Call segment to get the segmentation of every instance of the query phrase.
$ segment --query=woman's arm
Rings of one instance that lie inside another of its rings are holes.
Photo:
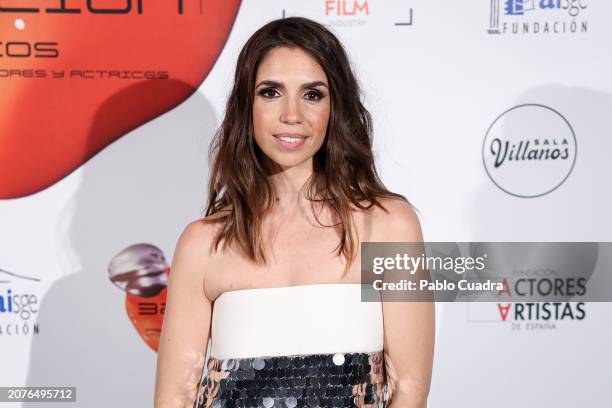
[[[435,327],[434,302],[398,300],[393,301],[382,302],[384,325],[384,339],[385,365],[390,397],[389,408],[426,408],[432,373]],[[385,242],[422,242],[423,238],[419,220],[413,209],[405,203],[396,202],[391,206],[392,212],[386,217],[391,223],[387,223]]]
[[[204,294],[203,283],[208,241],[206,227],[196,220],[186,227],[180,237],[176,246],[169,277],[165,313],[158,350],[154,404],[154,408],[193,408],[199,381],[204,366],[209,336],[211,313],[211,304]]]

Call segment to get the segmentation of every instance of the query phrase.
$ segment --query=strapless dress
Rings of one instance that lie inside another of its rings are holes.
[[[283,408],[320,407],[387,407],[388,391],[383,349],[383,319],[381,302],[361,302],[361,283],[336,284],[325,283],[280,287],[247,289],[224,292],[213,303],[210,353],[203,370],[194,404],[194,408],[213,407],[246,407]]]

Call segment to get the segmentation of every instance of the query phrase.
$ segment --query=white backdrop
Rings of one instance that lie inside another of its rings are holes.
[[[612,241],[612,137],[612,97],[611,2],[602,0],[560,1],[561,8],[541,8],[558,1],[532,1],[316,0],[302,1],[244,0],[241,5],[229,38],[212,71],[194,94],[176,108],[126,134],[61,181],[34,195],[12,200],[0,200],[0,268],[27,276],[37,276],[41,281],[21,280],[11,286],[12,293],[33,294],[38,298],[37,312],[25,320],[0,313],[0,386],[77,385],[77,402],[70,407],[152,406],[156,355],[140,338],[125,313],[125,294],[110,283],[106,269],[112,257],[127,246],[144,241],[160,248],[170,262],[177,237],[186,224],[201,215],[207,178],[206,148],[221,119],[239,51],[249,36],[266,21],[284,16],[301,15],[328,24],[346,46],[364,90],[365,103],[374,116],[375,152],[381,177],[390,189],[404,194],[418,207],[426,241]],[[522,322],[518,331],[511,321],[479,318],[496,305],[439,304],[434,371],[429,403],[431,407],[598,407],[611,406],[612,309],[609,303],[589,303],[583,320],[561,320],[541,325]],[[575,138],[569,142],[576,160],[573,166],[557,167],[549,163],[507,162],[489,177],[483,162],[483,144],[489,128],[502,113],[522,104],[544,106],[564,119],[545,119],[544,110],[504,118],[498,137],[515,140],[539,137],[561,142],[568,123]],[[512,193],[535,184],[540,196],[524,197]],[[8,333],[26,325],[30,333]],[[514,191],[503,191],[497,184],[511,185]],[[556,188],[545,193],[545,183],[554,183]],[[0,295],[7,297],[7,287],[0,284]]]

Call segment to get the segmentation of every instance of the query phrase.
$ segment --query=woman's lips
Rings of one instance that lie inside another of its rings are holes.
[[[303,145],[308,137],[300,134],[295,134],[283,133],[274,135],[278,145],[285,149],[292,150],[298,148]]]

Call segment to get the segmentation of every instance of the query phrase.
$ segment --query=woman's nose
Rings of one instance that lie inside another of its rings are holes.
[[[301,116],[299,104],[298,102],[288,97],[283,104],[281,116],[281,121],[286,122],[293,123],[301,121]]]

